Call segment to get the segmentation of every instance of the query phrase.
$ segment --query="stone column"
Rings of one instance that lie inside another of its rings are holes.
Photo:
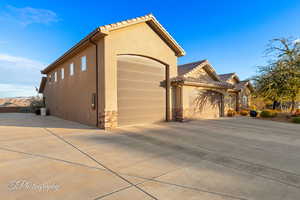
[[[106,130],[110,130],[117,127],[117,112],[115,111],[104,111],[106,112],[99,113],[99,127]]]
[[[173,119],[176,121],[183,121],[184,119],[183,107],[182,98],[182,86],[178,85],[177,85],[175,89],[175,103],[174,101],[175,105],[173,111]]]

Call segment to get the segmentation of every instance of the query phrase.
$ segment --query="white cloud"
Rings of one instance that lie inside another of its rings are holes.
[[[9,5],[5,7],[5,9],[0,14],[0,19],[1,21],[14,22],[19,24],[23,26],[26,26],[32,24],[49,24],[55,22],[59,20],[56,13],[50,10],[44,9],[40,9],[29,7],[19,8]]]
[[[34,86],[26,85],[10,84],[1,84],[0,82],[0,98],[9,97],[23,97],[36,96],[37,94],[37,93]]]
[[[5,54],[1,54],[0,52],[0,65],[1,69],[3,67],[13,68],[11,67],[22,69],[26,68],[29,69],[33,69],[40,70],[43,68],[44,64],[38,61],[37,61],[30,59],[22,57],[10,56],[12,55]]]
[[[298,43],[299,45],[300,41],[300,37],[298,40],[297,38],[294,42],[297,44]]]
[[[35,92],[34,87],[38,87],[41,79],[41,75],[40,70],[46,66],[42,62],[34,60],[27,58],[14,56],[6,54],[0,54],[0,85],[1,83],[0,92],[0,96],[7,96],[5,97],[14,96],[23,96],[28,94],[33,95],[31,94]]]

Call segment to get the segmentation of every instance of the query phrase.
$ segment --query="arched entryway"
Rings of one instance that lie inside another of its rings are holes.
[[[134,55],[119,55],[117,59],[117,86],[118,120],[118,126],[125,126],[129,125],[150,123],[167,120],[166,119],[167,104],[166,99],[166,65],[153,59],[147,57]]]

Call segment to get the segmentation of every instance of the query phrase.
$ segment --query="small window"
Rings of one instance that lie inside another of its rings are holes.
[[[61,71],[61,78],[63,81],[64,77],[64,68],[62,68]]]
[[[86,71],[87,67],[87,63],[86,56],[82,56],[84,57],[81,57],[81,69],[82,71]]]
[[[70,66],[70,76],[73,76],[74,74],[74,63],[71,63]]]
[[[54,72],[54,81],[57,82],[57,72]]]

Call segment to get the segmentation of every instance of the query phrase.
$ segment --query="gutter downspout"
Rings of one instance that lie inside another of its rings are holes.
[[[98,99],[99,101],[98,86],[99,88],[98,83],[99,83],[98,74],[99,70],[98,59],[98,46],[96,42],[94,42],[90,37],[89,41],[94,45],[95,45],[96,51],[96,61],[95,59],[96,63],[96,120],[97,120],[96,124],[97,128],[99,124],[99,106],[98,106],[99,104]]]

